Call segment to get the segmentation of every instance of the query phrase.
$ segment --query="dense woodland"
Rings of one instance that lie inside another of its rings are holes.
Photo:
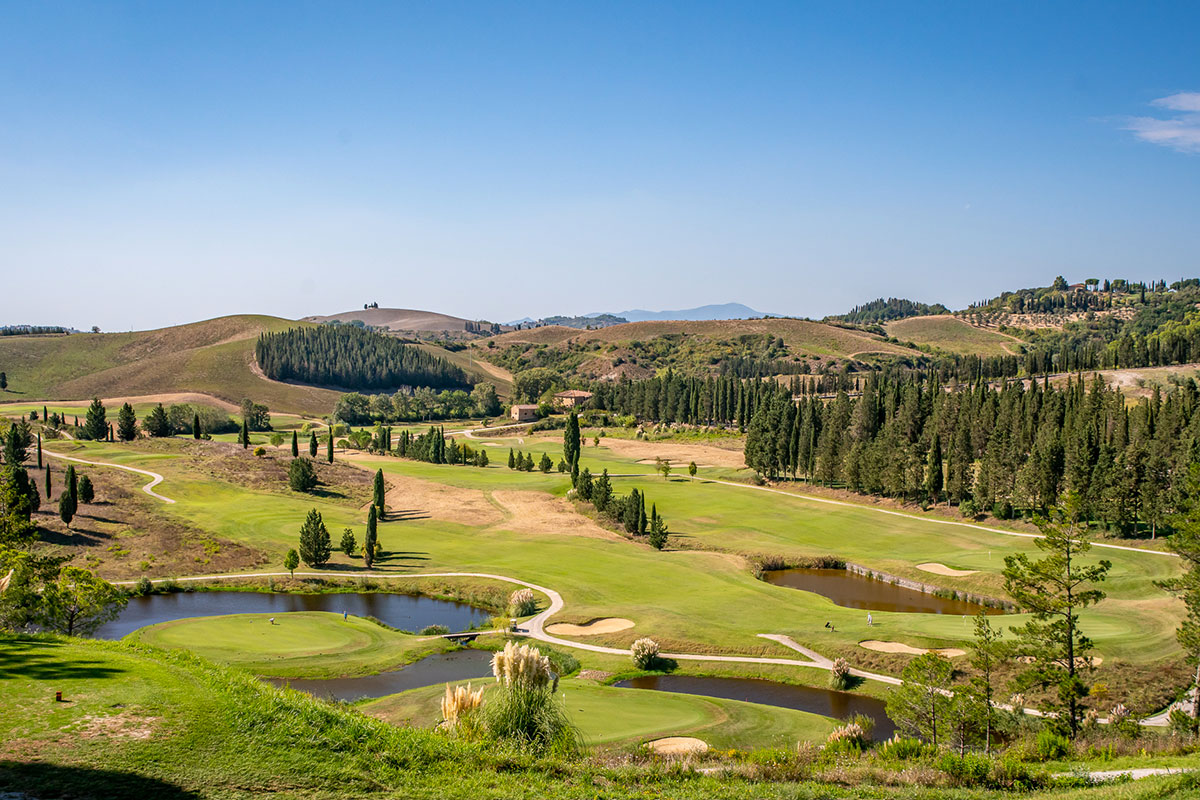
[[[901,298],[879,298],[852,309],[849,313],[829,317],[826,319],[863,324],[880,323],[916,316],[947,314],[950,310],[939,302],[931,305]]]
[[[256,360],[268,378],[367,390],[393,390],[403,387],[429,387],[441,389],[469,389],[471,385],[464,372],[452,364],[388,336],[353,326],[342,325],[290,329],[280,333],[263,333],[256,344]]]

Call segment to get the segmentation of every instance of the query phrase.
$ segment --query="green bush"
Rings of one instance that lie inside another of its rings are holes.
[[[306,458],[300,457],[292,460],[289,466],[288,476],[289,486],[292,490],[300,492],[309,492],[316,487],[317,479],[315,470],[311,462]]]
[[[937,763],[938,768],[952,778],[960,785],[970,787],[989,785],[993,765],[991,759],[979,754],[969,753],[962,755],[951,753],[944,753]]]
[[[450,633],[450,629],[446,626],[438,624],[434,624],[425,627],[419,631],[419,634],[429,636],[442,635]]]
[[[1042,761],[1058,760],[1067,756],[1070,752],[1070,742],[1067,738],[1048,727],[1039,731],[1036,741],[1036,749],[1037,757]]]
[[[879,750],[881,756],[888,759],[898,761],[910,761],[919,760],[928,755],[936,753],[936,749],[915,738],[895,738],[885,743]]]
[[[140,596],[145,596],[153,592],[153,584],[149,578],[145,576],[142,576],[137,583],[134,593]]]

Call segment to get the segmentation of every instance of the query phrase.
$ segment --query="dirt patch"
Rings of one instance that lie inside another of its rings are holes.
[[[389,487],[385,498],[389,519],[411,519],[434,518],[477,527],[489,526],[501,522],[505,516],[488,498],[485,492],[480,490],[457,487],[417,478],[393,474],[386,477]]]
[[[614,675],[614,673],[590,669],[585,669],[580,671],[577,675],[578,679],[589,680],[599,682],[606,680]]]
[[[683,755],[703,753],[708,752],[709,746],[704,741],[693,737],[667,737],[646,743],[646,747],[657,754],[664,755]]]
[[[621,537],[601,527],[592,520],[577,513],[567,499],[554,497],[540,492],[524,491],[494,491],[491,497],[504,509],[505,519],[494,526],[502,529],[531,534],[564,534],[611,539]]]
[[[548,626],[547,630],[550,634],[572,636],[586,636],[613,633],[634,627],[634,623],[630,620],[622,618],[608,618],[596,620],[582,625],[559,623]]]
[[[888,642],[873,640],[868,640],[859,643],[860,647],[878,652],[914,655],[923,655],[932,651],[948,658],[960,657],[966,654],[964,650],[955,648],[929,649],[913,647],[899,642]]]
[[[1090,666],[1095,667],[1100,666],[1104,660],[1103,656],[1097,655],[1087,657],[1078,657],[1075,659],[1076,667],[1081,668],[1089,666],[1090,660]],[[1034,656],[1019,656],[1016,660],[1021,663],[1028,664],[1035,663],[1038,659]]]
[[[918,569],[927,572],[943,576],[952,577],[961,577],[976,574],[978,570],[963,570],[955,569],[939,563],[933,562],[929,562],[916,565]]]
[[[161,720],[157,717],[142,717],[128,710],[114,715],[104,716],[89,715],[82,720],[79,727],[72,732],[80,738],[87,739],[102,738],[144,740],[153,737]]]
[[[653,463],[656,457],[684,466],[693,461],[702,464],[739,469],[745,467],[743,452],[735,450],[727,450],[710,445],[658,442],[610,437],[601,438],[601,445],[619,456],[629,458],[639,463]]]

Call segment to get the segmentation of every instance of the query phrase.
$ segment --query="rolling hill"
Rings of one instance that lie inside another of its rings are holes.
[[[325,316],[317,315],[304,317],[303,321],[317,323],[337,322],[348,323],[359,321],[369,326],[397,332],[466,332],[469,320],[441,313],[420,310],[393,308],[369,308],[358,310],[358,309]]]
[[[1014,355],[1021,352],[1022,342],[1016,337],[993,330],[972,325],[956,317],[945,315],[911,317],[886,323],[884,327],[888,335],[905,342],[933,347],[946,352],[963,355],[972,354],[983,356]]]
[[[688,309],[654,311],[635,309],[610,314],[632,322],[657,321],[699,321],[753,319],[765,317],[766,314],[739,303],[727,303],[723,304],[711,304]],[[600,316],[599,313],[588,316]]]

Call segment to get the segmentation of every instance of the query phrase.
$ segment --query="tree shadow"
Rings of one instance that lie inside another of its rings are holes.
[[[96,678],[106,678],[115,676],[125,671],[90,659],[65,657],[60,650],[64,644],[60,641],[17,637],[3,639],[3,645],[0,649],[0,679],[19,678],[34,680],[50,680]]]
[[[386,521],[401,521],[429,519],[430,513],[417,509],[394,509],[384,514],[381,520]]]
[[[329,489],[313,488],[310,492],[313,496],[325,499],[345,499],[348,497],[343,493]]]
[[[655,656],[648,666],[648,670],[668,673],[676,671],[679,665],[676,659],[660,656]]]
[[[94,800],[124,800],[137,797],[150,798],[157,800],[199,800],[200,795],[159,779],[136,774],[70,765],[63,765],[40,762],[23,762],[0,760],[0,789],[10,792],[24,793],[17,796],[40,797],[85,797]]]
[[[383,551],[375,563],[399,561],[428,561],[429,557],[427,553],[423,553],[418,551]]]

